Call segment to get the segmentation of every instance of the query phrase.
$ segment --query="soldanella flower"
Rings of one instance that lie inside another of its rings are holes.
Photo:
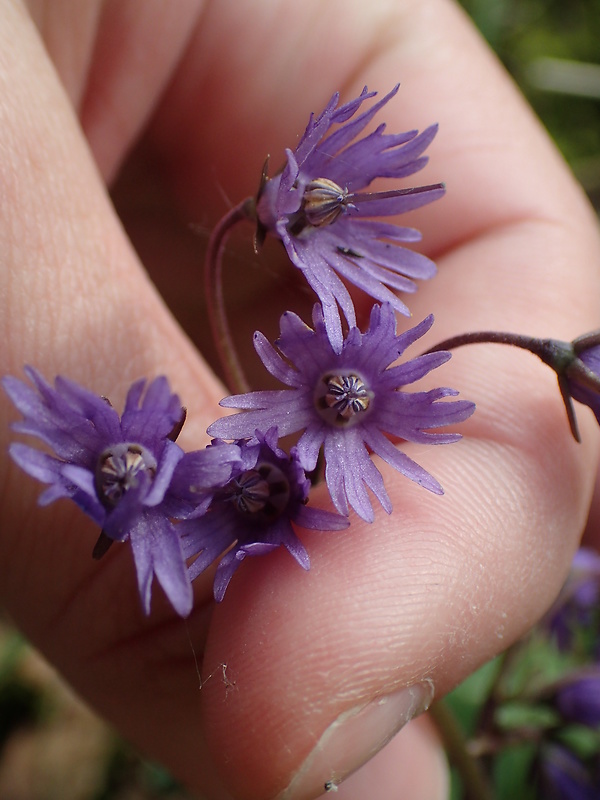
[[[39,498],[39,504],[45,505],[59,498],[69,497],[98,524],[102,531],[93,555],[99,558],[113,541],[130,541],[133,552],[140,594],[145,612],[149,614],[152,580],[156,577],[176,611],[184,617],[192,607],[192,589],[179,536],[169,517],[188,516],[217,486],[229,480],[232,462],[240,459],[237,447],[225,448],[217,464],[213,454],[187,454],[174,442],[186,417],[179,398],[171,392],[166,378],[160,377],[147,384],[143,379],[131,385],[121,417],[105,398],[99,397],[63,377],[56,377],[54,388],[35,370],[29,367],[24,370],[34,387],[10,376],[3,379],[4,388],[24,419],[12,425],[15,431],[37,437],[51,447],[54,456],[22,443],[13,443],[10,448],[11,456],[28,474],[49,485]]]
[[[214,597],[220,602],[235,571],[246,557],[266,554],[283,545],[304,569],[308,569],[310,564],[308,553],[294,532],[291,522],[302,528],[321,530],[341,530],[349,525],[347,518],[325,511],[306,506],[310,485],[294,451],[289,456],[278,447],[278,430],[273,427],[263,434],[258,430],[252,439],[238,442],[242,460],[235,465],[231,478],[225,487],[216,492],[205,514],[180,523],[186,557],[198,556],[189,569],[193,580],[227,550],[226,554],[221,558],[214,581]],[[219,451],[228,445],[217,440],[208,449]]]
[[[442,398],[458,394],[453,389],[443,388],[411,393],[403,391],[404,387],[420,379],[449,359],[451,354],[440,352],[421,356],[391,367],[403,351],[431,328],[433,318],[429,317],[412,329],[397,335],[394,308],[386,303],[372,306],[369,330],[362,334],[356,326],[350,330],[339,353],[333,347],[327,334],[321,306],[315,305],[312,330],[295,314],[288,312],[281,317],[281,334],[274,348],[261,333],[255,333],[255,347],[268,372],[290,388],[253,392],[232,396],[222,401],[222,406],[243,409],[242,413],[220,419],[208,428],[211,435],[227,439],[238,439],[253,435],[254,430],[276,425],[281,436],[303,431],[297,445],[298,456],[304,469],[314,471],[320,449],[324,448],[326,482],[335,506],[343,514],[349,514],[349,505],[367,521],[373,521],[373,511],[367,490],[371,489],[387,512],[392,512],[381,474],[371,459],[370,451],[378,455],[400,472],[436,494],[443,493],[440,484],[425,470],[394,445],[388,436],[425,444],[451,443],[460,438],[458,433],[433,433],[429,430],[463,421],[473,413],[474,404],[465,400],[441,402]]]
[[[335,94],[320,115],[311,117],[304,133],[294,151],[286,150],[286,162],[282,171],[270,179],[264,178],[257,201],[258,242],[270,233],[282,241],[291,260],[304,274],[323,306],[325,326],[334,350],[340,352],[342,344],[342,328],[338,305],[351,328],[356,325],[353,303],[343,280],[355,285],[377,300],[389,302],[398,312],[409,314],[406,306],[394,292],[415,292],[415,279],[431,278],[436,271],[433,262],[424,256],[399,244],[420,240],[418,231],[373,218],[390,217],[413,210],[442,196],[445,190],[442,184],[410,188],[393,187],[380,193],[363,191],[377,178],[402,179],[420,170],[429,160],[422,155],[436,134],[437,126],[433,125],[420,134],[416,131],[386,135],[384,123],[362,138],[356,139],[376,115],[398,91],[396,86],[390,93],[361,114],[357,113],[365,101],[376,95],[365,88],[358,98],[339,106],[339,94]]]
[[[576,357],[566,368],[565,373],[570,393],[573,398],[591,408],[598,422],[600,422],[600,331],[596,331],[579,337],[572,342],[571,346]]]

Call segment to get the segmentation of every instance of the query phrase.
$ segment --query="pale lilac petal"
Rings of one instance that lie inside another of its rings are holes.
[[[443,494],[443,489],[437,480],[404,453],[393,445],[388,439],[375,429],[370,429],[365,436],[365,441],[374,452],[399,472],[418,484],[432,492],[439,495]]]
[[[360,134],[381,109],[386,104],[395,96],[399,88],[399,83],[384,97],[352,121],[347,122],[365,99],[375,96],[375,92],[367,93],[365,86],[361,97],[345,105],[340,111],[334,121],[338,124],[347,123],[329,136],[317,149],[317,153],[314,157],[315,169],[322,175],[334,155],[338,153]],[[352,113],[347,112],[352,108]]]
[[[380,384],[381,389],[395,388],[408,385],[422,378],[434,369],[440,366],[450,359],[451,353],[440,351],[435,353],[425,354],[409,361],[394,367],[390,367],[382,378]]]
[[[345,516],[320,509],[313,508],[309,506],[304,506],[299,509],[294,521],[298,527],[311,530],[346,530],[350,523],[349,519]]]
[[[61,463],[56,459],[27,445],[20,443],[12,443],[9,447],[9,452],[14,461],[26,472],[31,476],[44,483],[52,483],[59,480]]]
[[[315,469],[320,448],[327,436],[327,428],[323,421],[316,419],[312,419],[297,444],[297,450],[298,456],[305,470],[309,472]]]
[[[130,531],[130,539],[133,552],[140,594],[145,613],[150,614],[151,587],[154,574],[176,612],[184,618],[191,612],[193,598],[192,589],[179,538],[172,524],[160,514],[149,512],[136,520]]]
[[[302,429],[310,420],[312,415],[304,405],[300,405],[295,396],[290,398],[286,402],[274,403],[270,407],[258,410],[251,410],[221,418],[210,425],[207,431],[210,436],[230,440],[242,439],[253,436],[256,429],[264,429],[273,425],[277,426],[282,437]]]
[[[97,493],[95,485],[94,475],[88,470],[77,465],[67,464],[62,467],[61,471],[63,478],[87,494],[93,497],[97,497]]]
[[[380,222],[374,223],[370,220],[356,219],[346,216],[341,216],[337,222],[330,227],[331,246],[339,250],[344,248],[389,270],[408,277],[426,279],[433,277],[436,273],[437,269],[433,261],[418,252],[404,248],[383,239],[389,237],[385,230]],[[367,224],[371,224],[369,228],[362,230]],[[325,240],[325,231],[322,236]]]
[[[162,502],[169,487],[176,467],[179,461],[183,458],[184,454],[183,450],[174,443],[166,440],[159,468],[151,484],[150,489],[144,499],[144,505],[151,507],[156,506]]]
[[[246,410],[255,409],[263,409],[282,406],[281,405],[290,401],[290,392],[286,390],[272,391],[274,390],[261,390],[250,393],[236,395],[232,395],[222,399],[219,404],[221,407],[242,409]],[[216,429],[213,422],[208,429],[209,435],[221,438],[220,434],[212,432]]]
[[[262,333],[256,331],[253,342],[255,349],[264,365],[271,375],[281,382],[290,386],[297,386],[298,376],[296,371],[284,361],[276,350]]]

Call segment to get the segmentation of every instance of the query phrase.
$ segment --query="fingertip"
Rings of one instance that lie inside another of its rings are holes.
[[[425,715],[413,721],[400,731],[383,749],[361,768],[341,783],[335,796],[326,793],[325,797],[333,796],[337,800],[364,800],[369,797],[375,797],[379,800],[445,800],[449,797],[450,780],[447,760],[432,721]]]

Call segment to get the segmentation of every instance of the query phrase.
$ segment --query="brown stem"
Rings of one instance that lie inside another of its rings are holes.
[[[478,760],[472,757],[468,751],[466,738],[461,728],[446,702],[440,701],[434,703],[429,712],[438,730],[450,762],[456,769],[463,783],[467,800],[494,800],[494,791],[489,779]]]
[[[205,264],[205,281],[208,316],[217,352],[224,371],[225,382],[230,392],[243,393],[249,391],[249,386],[240,363],[228,323],[223,294],[222,260],[226,240],[230,231],[239,221],[254,219],[254,198],[248,198],[229,211],[219,222],[213,230],[209,240]]]

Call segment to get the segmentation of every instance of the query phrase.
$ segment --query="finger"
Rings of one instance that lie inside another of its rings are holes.
[[[175,69],[204,5],[200,0],[182,0],[175,6],[159,4],[148,5],[138,0],[122,0],[103,2],[96,0],[78,4],[58,2],[30,2],[24,0],[70,101],[78,113],[99,169],[107,183],[114,177],[124,156],[144,126]]]
[[[444,753],[436,736],[432,725],[426,717],[421,717],[406,727],[382,750],[370,761],[340,785],[334,797],[338,800],[361,800],[375,796],[380,800],[396,800],[400,797],[409,797],[413,800],[447,800],[449,793],[449,782],[448,769]]]
[[[172,319],[137,260],[112,209],[62,87],[58,83],[31,23],[17,4],[3,4],[0,28],[0,116],[2,127],[0,250],[4,280],[0,301],[6,341],[0,355],[2,372],[21,375],[24,362],[37,366],[49,379],[61,373],[108,397],[120,408],[129,384],[140,377],[168,373],[171,384],[188,406],[191,421],[181,438],[188,447],[202,445],[205,426],[213,417],[221,389]],[[206,625],[206,600],[211,594],[210,579],[197,581],[198,609],[187,624],[178,618],[155,585],[152,617],[144,618],[137,590],[134,566],[129,547],[113,547],[100,564],[90,558],[99,531],[65,500],[42,510],[35,505],[40,488],[3,457],[0,556],[0,597],[12,619],[87,699],[145,751],[177,764],[178,739],[173,732],[186,730],[198,769],[197,781],[212,797],[226,797],[213,776],[203,743],[194,702],[199,693],[196,660],[201,661]],[[3,392],[0,398],[3,449],[6,454],[9,421],[16,416]]]
[[[220,388],[174,322],[138,262],[118,222],[92,162],[68,102],[51,69],[30,22],[17,4],[3,6],[1,93],[0,113],[3,131],[1,170],[3,214],[0,223],[0,244],[4,282],[0,299],[6,344],[1,353],[1,372],[21,375],[24,362],[38,367],[49,378],[62,373],[111,398],[119,408],[128,386],[134,379],[168,372],[173,388],[186,398],[191,420],[183,441],[201,443],[206,424],[212,419]],[[96,569],[90,555],[97,533],[63,502],[44,512],[34,505],[40,487],[19,474],[15,466],[3,459],[4,477],[2,543],[3,564],[10,558],[11,570],[2,572],[2,592],[8,607],[30,636],[58,652],[64,644],[56,630],[56,618]],[[131,604],[130,581],[118,579],[131,574],[132,564],[122,553],[112,558],[117,603],[126,595],[122,620],[125,629],[139,626],[139,605]],[[92,623],[86,629],[91,638],[108,636],[106,620],[88,610]],[[6,448],[7,422],[16,416],[2,393],[3,441]],[[110,594],[113,587],[109,579],[103,592]]]
[[[80,105],[80,120],[97,163],[107,183],[115,176],[127,151],[145,126],[173,73],[193,31],[204,4],[199,0],[185,0],[174,7],[169,4],[157,4],[150,6],[138,0],[103,2],[97,25],[90,69],[85,82],[85,92]]]

